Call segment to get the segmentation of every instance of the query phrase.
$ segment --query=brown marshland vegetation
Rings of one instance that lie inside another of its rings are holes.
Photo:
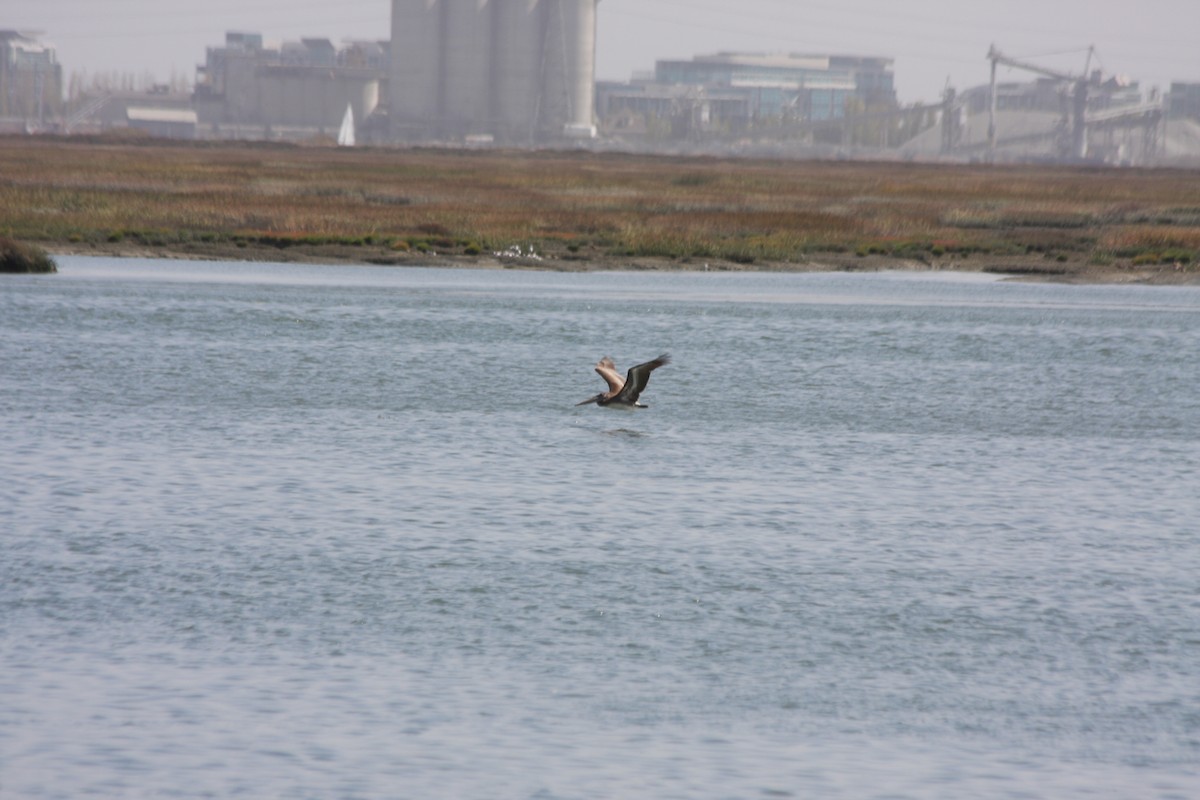
[[[894,265],[981,269],[1092,279],[1195,280],[1200,270],[1200,173],[1184,170],[1124,170],[1101,168],[743,160],[562,152],[353,149],[253,144],[172,144],[163,142],[0,137],[0,235],[39,244],[50,251],[382,263],[504,263],[561,268],[634,267],[776,269],[867,268]],[[495,257],[518,246],[543,258]]]

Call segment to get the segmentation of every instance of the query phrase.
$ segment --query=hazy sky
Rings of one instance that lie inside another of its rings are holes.
[[[1072,72],[1083,69],[1087,46],[1095,44],[1100,66],[1108,73],[1127,75],[1165,90],[1173,79],[1200,83],[1200,7],[1195,0],[1009,0],[985,3],[976,0],[600,0],[596,75],[602,79],[627,80],[634,71],[651,70],[657,58],[683,58],[723,50],[854,54],[894,57],[897,88],[902,102],[936,101],[947,80],[959,90],[988,81],[987,51],[993,41],[1006,54]],[[112,71],[146,74],[165,82],[173,73],[193,78],[196,65],[204,61],[206,47],[222,44],[227,30],[258,31],[270,42],[304,37],[386,39],[390,36],[390,0],[0,0],[0,29],[37,30],[56,47],[66,73]],[[1028,73],[1005,70],[1001,79],[1028,80]]]

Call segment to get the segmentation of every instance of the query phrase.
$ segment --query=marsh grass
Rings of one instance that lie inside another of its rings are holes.
[[[1115,267],[1144,263],[1196,263],[1200,247],[1200,175],[1187,171],[919,165],[880,163],[724,160],[585,153],[343,149],[233,144],[177,145],[158,142],[104,142],[0,137],[0,234],[48,245],[123,244],[170,250],[222,245],[254,249],[341,247],[393,253],[416,252],[474,256],[529,245],[548,256],[582,260],[637,256],[679,260],[711,259],[743,264],[798,261],[833,254],[902,258],[935,264],[979,257],[1066,259]]]

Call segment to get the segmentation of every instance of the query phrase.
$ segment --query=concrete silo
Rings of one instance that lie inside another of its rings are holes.
[[[393,0],[392,40],[391,117],[394,138],[411,140],[489,134],[506,141],[527,142],[535,138],[588,137],[596,135],[593,121],[596,0]]]
[[[506,141],[527,142],[536,137],[541,83],[542,47],[545,30],[542,0],[492,0],[496,4],[495,27],[494,65],[492,85],[492,106],[496,127],[495,136]]]
[[[543,62],[540,101],[539,127],[544,136],[556,137],[565,135],[576,138],[586,138],[595,135],[593,120],[596,0],[543,0],[545,31],[542,53]]]
[[[596,0],[558,0],[563,8],[562,18],[565,39],[564,54],[565,81],[568,100],[565,119],[561,132],[571,138],[590,138],[596,135],[594,120],[594,89],[596,22]]]
[[[442,116],[442,3],[447,0],[392,0],[392,63],[390,87],[390,116],[394,135],[403,138],[425,137],[430,123]]]
[[[490,116],[493,33],[492,19],[493,11],[490,0],[441,0],[444,9],[442,37],[443,110],[440,128],[443,133],[458,136],[472,134],[491,133]]]

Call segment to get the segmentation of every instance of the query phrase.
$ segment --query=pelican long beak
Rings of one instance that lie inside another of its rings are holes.
[[[603,397],[603,394],[598,394],[574,405],[580,406],[597,402],[601,398]]]

